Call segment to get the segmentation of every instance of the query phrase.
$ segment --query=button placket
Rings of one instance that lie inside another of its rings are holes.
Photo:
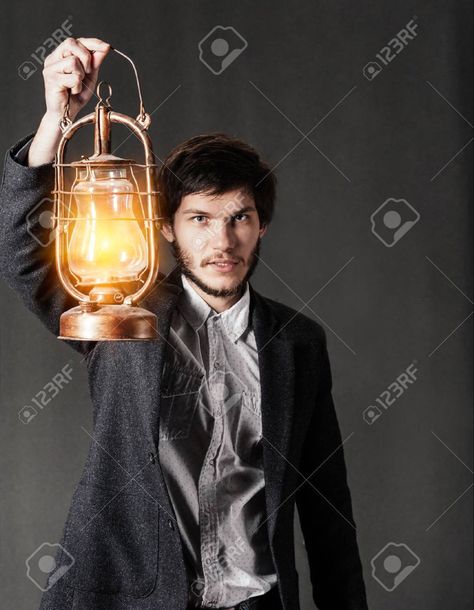
[[[208,378],[207,390],[204,397],[207,402],[209,410],[215,414],[212,433],[199,481],[199,486],[201,534],[201,555],[203,559],[202,566],[205,584],[203,592],[203,604],[219,604],[221,593],[220,583],[223,576],[219,573],[218,554],[219,550],[217,492],[216,481],[217,471],[216,467],[218,450],[221,443],[223,422],[215,407],[222,402],[223,382],[222,374],[214,371]],[[218,320],[215,316],[208,330],[210,363],[220,362],[222,356],[219,352],[220,344],[217,333],[213,329]]]
[[[243,513],[256,520],[265,511],[262,496],[263,470],[261,460],[261,447],[255,444],[261,434],[258,354],[254,334],[250,332],[242,335],[247,319],[247,309],[235,310],[235,315],[218,314],[196,297],[195,292],[188,291],[190,298],[183,310],[189,317],[176,315],[174,328],[170,328],[170,341],[175,350],[169,350],[182,358],[182,369],[192,362],[201,368],[200,383],[188,388],[180,388],[176,382],[167,394],[183,395],[189,390],[196,389],[204,400],[197,403],[196,416],[189,428],[189,442],[161,444],[173,501],[183,508],[183,515],[189,509],[193,516],[192,520],[183,519],[183,542],[195,556],[203,558],[197,565],[190,564],[191,581],[199,582],[198,590],[191,590],[190,600],[216,608],[230,606],[236,599],[235,585],[240,588],[244,577],[248,574],[248,593],[261,587],[261,579],[253,574],[253,566],[258,562],[262,568],[260,572],[274,576],[271,554],[263,551],[265,527],[260,529],[262,536],[255,545],[256,553],[248,542]],[[248,511],[241,511],[238,517],[232,509],[233,503],[240,507],[242,499],[240,479],[232,474],[233,462],[248,469]],[[177,368],[170,357],[171,378],[175,380]],[[166,398],[169,410],[172,406],[171,399]],[[229,556],[233,561],[221,562]],[[163,404],[160,413],[166,416]],[[205,381],[212,375],[209,386]],[[205,503],[200,514],[201,502]],[[189,491],[185,498],[185,486]]]

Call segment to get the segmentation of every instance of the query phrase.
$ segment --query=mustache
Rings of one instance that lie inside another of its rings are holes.
[[[220,257],[210,257],[198,264],[201,269],[206,266],[213,260],[217,260],[220,258],[224,259],[228,258],[244,264],[249,267],[248,273],[251,275],[256,267],[259,257],[261,246],[261,237],[259,237],[253,249],[249,254],[247,259],[244,257],[227,254]],[[192,266],[192,255],[184,248],[181,245],[175,237],[174,241],[170,242],[171,249],[176,259],[176,261],[180,267],[189,268]]]

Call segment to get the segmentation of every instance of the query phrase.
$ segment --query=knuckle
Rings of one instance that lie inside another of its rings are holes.
[[[73,70],[78,68],[78,60],[76,56],[71,56],[67,58],[67,61],[66,66],[71,69]]]

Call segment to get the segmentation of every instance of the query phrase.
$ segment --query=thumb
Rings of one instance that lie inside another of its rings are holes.
[[[95,50],[91,52],[91,73],[94,74],[98,71],[101,65],[107,56],[110,49],[105,50],[107,51],[101,51]]]

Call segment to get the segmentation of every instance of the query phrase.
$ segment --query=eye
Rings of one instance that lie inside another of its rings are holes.
[[[206,219],[206,217],[202,215],[197,215],[199,216],[195,216],[191,218],[191,220],[200,219]],[[196,221],[198,225],[199,224],[204,224],[198,221]]]
[[[233,218],[234,220],[238,218],[239,217],[244,217],[244,219],[248,219],[249,217],[249,215],[245,213],[238,213],[240,214],[236,214]]]

